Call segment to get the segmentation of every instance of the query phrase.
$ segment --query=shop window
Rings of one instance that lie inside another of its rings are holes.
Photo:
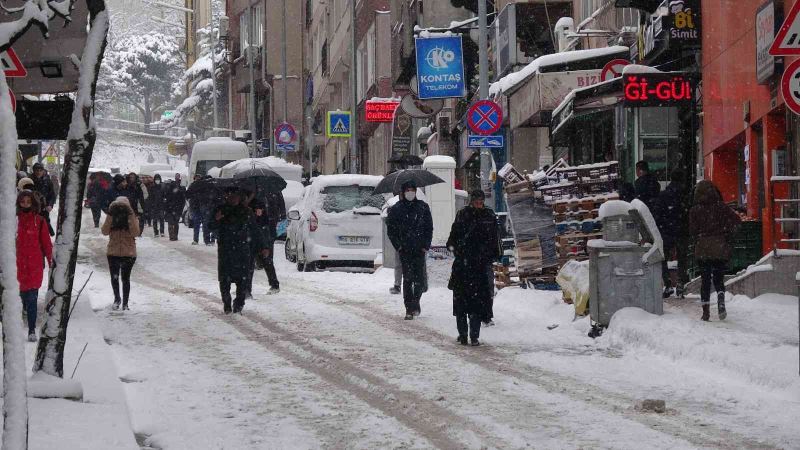
[[[648,162],[651,171],[655,173],[659,181],[665,184],[670,181],[670,172],[678,166],[682,156],[679,139],[679,130],[680,124],[677,108],[656,107],[638,108],[639,120],[639,137],[638,142],[640,150],[639,154],[641,159]]]

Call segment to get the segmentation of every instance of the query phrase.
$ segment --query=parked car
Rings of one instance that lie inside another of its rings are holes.
[[[287,214],[289,221],[285,249],[287,261],[296,262],[299,272],[331,267],[363,267],[372,268],[375,259],[382,249],[382,224],[380,216],[385,200],[384,195],[373,195],[374,188],[383,177],[362,175],[330,175],[317,177],[305,190],[302,199]]]

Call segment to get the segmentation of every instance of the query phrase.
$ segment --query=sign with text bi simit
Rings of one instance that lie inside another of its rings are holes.
[[[365,116],[367,122],[384,123],[391,123],[393,120],[395,111],[399,105],[401,101],[371,100],[367,100],[365,104]]]
[[[630,107],[643,107],[676,106],[689,103],[693,100],[693,84],[685,74],[677,73],[646,73],[626,75],[623,78],[623,89],[625,104]]]
[[[461,36],[438,36],[436,37],[419,37],[415,39],[417,71],[418,93],[420,99],[445,98],[461,98],[465,96],[465,81]]]

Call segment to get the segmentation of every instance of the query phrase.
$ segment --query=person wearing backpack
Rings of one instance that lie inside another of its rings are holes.
[[[107,256],[114,298],[113,309],[118,310],[121,306],[123,310],[129,310],[130,276],[137,258],[136,245],[136,237],[140,235],[139,220],[133,210],[127,197],[119,196],[109,207],[109,212],[101,228],[102,234],[110,237],[107,249]],[[120,278],[122,282],[122,295],[120,295]]]
[[[17,212],[17,237],[16,242],[17,276],[21,298],[27,315],[28,329],[28,340],[33,343],[37,340],[35,331],[36,325],[38,292],[42,285],[45,259],[49,267],[52,267],[52,244],[47,223],[40,213],[40,206],[36,196],[31,190],[21,190],[18,195],[16,204]]]

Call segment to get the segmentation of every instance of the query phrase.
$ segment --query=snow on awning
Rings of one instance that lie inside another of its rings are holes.
[[[585,113],[608,109],[619,103],[622,95],[622,78],[618,77],[601,83],[586,87],[572,90],[553,111],[550,126],[551,143],[558,142],[559,138],[567,133],[574,118]]]

